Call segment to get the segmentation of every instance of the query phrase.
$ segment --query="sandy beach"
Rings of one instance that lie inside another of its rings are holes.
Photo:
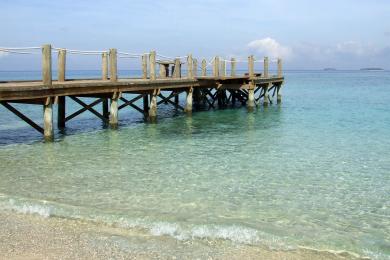
[[[0,212],[0,259],[7,259],[291,259],[320,259],[324,260],[349,259],[360,259],[346,253],[336,253],[303,249],[284,251],[276,251],[254,246],[232,244],[230,241],[207,241],[203,240],[195,241],[181,241],[165,236],[152,236],[137,230],[127,230],[78,221],[53,217],[47,218],[34,215],[27,215],[10,212]]]

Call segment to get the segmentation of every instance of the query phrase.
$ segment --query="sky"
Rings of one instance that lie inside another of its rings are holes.
[[[267,55],[271,59],[282,57],[285,69],[321,69],[327,67],[342,69],[358,69],[362,67],[381,67],[390,70],[390,0],[328,0],[324,1],[308,0],[199,0],[195,1],[167,0],[162,1],[140,0],[78,0],[0,0],[0,47],[14,47],[37,46],[48,43],[56,47],[85,50],[105,50],[116,47],[120,52],[143,53],[152,50],[167,56],[179,56],[191,53],[199,59],[212,57],[216,55],[227,58],[234,56],[244,59],[252,53],[258,60]],[[38,70],[40,65],[40,55],[25,55],[7,54],[0,52],[0,70]],[[71,69],[100,69],[99,57],[72,56],[68,55],[67,67]],[[121,60],[119,69],[125,69],[135,65]]]

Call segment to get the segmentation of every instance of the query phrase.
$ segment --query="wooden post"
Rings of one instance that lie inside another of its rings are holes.
[[[143,54],[141,60],[142,58],[142,77],[143,79],[147,79],[147,61],[148,57],[147,54]]]
[[[281,104],[282,100],[282,96],[281,92],[282,84],[281,84],[277,86],[276,85],[277,91],[277,103],[280,104]]]
[[[103,98],[102,107],[102,113],[104,118],[109,119],[109,103],[107,98]]]
[[[110,81],[112,82],[116,82],[118,78],[117,75],[117,49],[113,48],[111,49],[109,54],[110,58]]]
[[[232,77],[236,76],[236,62],[235,58],[231,58],[231,75]]]
[[[120,94],[122,93],[114,92],[112,97],[111,99],[110,110],[109,123],[112,128],[117,128],[118,124],[118,99],[120,98]]]
[[[148,95],[146,93],[143,97],[143,110],[145,119],[149,118],[148,117],[149,107]]]
[[[248,57],[248,67],[249,77],[252,78],[254,77],[254,59],[253,55],[252,55]]]
[[[108,80],[108,54],[107,52],[103,52],[102,55],[102,80]]]
[[[263,89],[264,92],[263,103],[264,106],[268,106],[269,102],[269,94],[268,90],[269,88],[269,84],[268,84],[264,86]]]
[[[59,96],[58,99],[58,107],[57,120],[58,128],[63,128],[65,127],[66,109],[66,97],[64,96]]]
[[[248,92],[248,96],[247,107],[249,111],[252,111],[255,106],[255,99],[254,90],[255,86],[252,80],[251,82],[250,80]]]
[[[219,77],[219,71],[220,61],[218,56],[216,56],[214,60],[213,73],[214,77]]]
[[[269,76],[269,61],[268,57],[264,57],[264,73],[263,77],[266,78],[270,77]]]
[[[191,87],[186,91],[187,95],[186,99],[185,112],[189,114],[193,113],[192,112],[193,100],[193,88]]]
[[[156,70],[155,72],[156,64],[156,53],[155,51],[151,51],[149,55],[150,72],[150,78],[151,80],[155,80],[156,78]]]
[[[173,77],[176,78],[180,78],[181,76],[181,62],[179,58],[175,58],[174,61],[175,65],[174,63],[174,70]]]
[[[166,71],[166,68],[164,64],[159,64],[159,74],[161,78],[166,78],[166,73],[167,75]]]
[[[65,81],[66,67],[66,50],[64,49],[62,49],[58,51],[58,80],[59,82],[63,82]]]
[[[207,62],[204,58],[202,61],[202,66],[201,64],[202,68],[202,76],[207,76]]]
[[[198,62],[197,59],[193,59],[193,76],[196,77],[197,77],[198,66]]]
[[[278,58],[277,63],[278,68],[278,72],[277,73],[278,77],[282,77],[283,76],[282,67],[282,59]]]
[[[189,77],[190,79],[193,78],[193,61],[192,54],[189,54],[187,58],[187,63],[188,73],[187,71],[188,75],[188,79]]]
[[[42,46],[42,75],[43,85],[51,87],[52,85],[52,52],[50,43]]]
[[[223,60],[221,62],[221,76],[224,77],[226,76],[226,62],[227,61]]]
[[[53,117],[52,102],[52,98],[48,97],[50,98],[47,98],[45,103],[43,107],[44,127],[44,138],[47,140],[51,140],[53,137]]]
[[[149,111],[149,119],[151,122],[155,122],[157,118],[157,97],[159,93],[159,91],[158,89],[154,89],[153,94],[151,96]]]

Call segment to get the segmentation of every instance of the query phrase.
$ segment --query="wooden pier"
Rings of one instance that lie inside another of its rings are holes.
[[[247,62],[248,72],[242,75],[238,74],[236,68],[239,61],[235,59],[227,60],[215,57],[209,62],[204,59],[199,63],[191,54],[184,57],[159,59],[155,51],[140,55],[132,55],[141,60],[142,78],[118,78],[117,60],[119,55],[131,57],[132,54],[118,52],[116,49],[91,54],[101,55],[102,67],[102,77],[98,79],[88,79],[78,80],[66,78],[66,60],[67,52],[72,50],[54,48],[50,45],[41,46],[42,54],[42,81],[18,81],[0,82],[0,103],[6,108],[41,133],[49,140],[53,138],[53,105],[56,105],[58,128],[65,128],[66,122],[87,111],[93,113],[98,118],[115,129],[118,124],[120,110],[129,107],[143,114],[146,120],[155,121],[158,114],[158,105],[163,104],[170,104],[186,113],[191,114],[193,110],[222,108],[239,105],[247,107],[250,111],[260,104],[266,106],[272,103],[272,97],[276,96],[276,101],[281,103],[281,88],[284,82],[281,59],[277,59],[277,70],[276,75],[269,74],[269,58],[262,59],[263,71],[255,73],[255,56],[249,56]],[[13,106],[13,103],[43,105],[43,127],[37,124]],[[67,98],[79,104],[81,109],[71,114],[67,114],[66,107]],[[58,52],[58,59],[57,80],[52,80],[52,54]],[[185,106],[180,105],[179,99],[180,93],[186,93]],[[82,99],[86,97],[96,100],[88,104]],[[230,64],[230,72],[227,76],[227,63]],[[102,106],[101,112],[94,108],[98,105]],[[8,50],[0,47],[0,52]],[[212,67],[212,74],[207,70]],[[186,65],[186,74],[183,72]]]

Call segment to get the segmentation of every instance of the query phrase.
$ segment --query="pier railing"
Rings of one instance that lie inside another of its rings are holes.
[[[270,61],[268,57],[261,59],[256,59],[253,55],[249,56],[247,60],[234,58],[226,59],[216,56],[210,59],[201,59],[200,64],[197,59],[190,54],[185,56],[171,57],[159,54],[155,51],[151,51],[146,53],[132,53],[119,51],[114,48],[108,50],[94,51],[87,51],[70,49],[53,47],[49,43],[39,47],[30,47],[12,48],[0,47],[0,52],[12,54],[37,54],[37,50],[41,49],[42,53],[42,83],[47,86],[52,86],[53,79],[52,70],[52,56],[54,51],[58,54],[57,63],[57,80],[60,82],[66,81],[66,76],[67,54],[88,55],[101,56],[101,80],[114,82],[118,82],[118,59],[136,59],[140,60],[140,68],[142,72],[141,78],[152,80],[168,78],[183,78],[212,77],[216,78],[225,77],[239,77],[237,65],[247,63],[247,70],[244,74],[250,78],[259,77],[267,78],[273,76],[282,77],[282,60],[278,58]],[[276,63],[276,75],[270,75],[270,63]],[[255,63],[263,63],[263,70],[260,72],[255,72]],[[183,65],[187,67],[184,74]]]

